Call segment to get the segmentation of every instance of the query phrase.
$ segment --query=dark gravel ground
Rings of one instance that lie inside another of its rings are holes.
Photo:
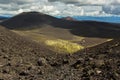
[[[68,54],[61,54],[53,52],[49,50],[44,46],[36,43],[23,37],[19,36],[16,34],[2,27],[0,27],[0,80],[120,80],[120,39],[116,39],[112,41],[99,45],[95,47],[83,50],[84,51],[76,52],[76,53],[72,55]]]

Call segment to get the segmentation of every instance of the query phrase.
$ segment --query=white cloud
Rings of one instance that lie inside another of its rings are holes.
[[[108,15],[110,14],[115,15],[115,14],[119,15],[120,11],[119,9],[120,7],[118,5],[120,4],[120,0],[0,0],[0,14],[11,14],[13,15],[26,11],[24,12],[29,11],[37,11],[45,13],[52,15],[63,15],[65,16],[70,15],[68,16],[77,15],[104,15],[108,14]]]

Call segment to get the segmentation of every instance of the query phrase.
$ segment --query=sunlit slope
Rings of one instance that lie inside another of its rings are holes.
[[[39,29],[25,30],[26,31],[22,30],[23,31],[19,30],[11,30],[14,32],[22,36],[26,36],[26,37],[31,39],[39,43],[39,42],[45,44],[43,45],[47,45],[48,48],[52,50],[60,53],[73,53],[78,51],[85,48],[84,47],[84,46],[81,45],[74,42],[80,41],[84,39],[84,37],[76,36],[71,34],[67,29],[53,28],[49,26],[48,27],[44,27]]]
[[[73,53],[88,47],[91,47],[102,43],[107,41],[107,39],[94,38],[90,38],[78,36],[72,34],[67,30],[69,29],[54,28],[50,26],[46,26],[48,27],[43,27],[38,29],[26,30],[11,30],[14,32],[22,36],[24,36],[33,40],[39,43],[39,42],[44,44],[45,45],[50,49],[56,52],[63,53]]]

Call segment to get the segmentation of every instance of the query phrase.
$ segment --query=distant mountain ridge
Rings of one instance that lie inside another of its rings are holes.
[[[0,17],[0,22],[4,21],[5,20],[9,19],[9,17],[1,16]]]
[[[7,28],[12,29],[23,29],[28,28],[26,29],[39,28],[44,27],[44,25],[48,25],[54,27],[54,28],[56,27],[65,29],[69,29],[69,30],[72,34],[77,35],[89,37],[95,37],[110,38],[115,38],[120,37],[120,25],[118,24],[108,23],[104,22],[90,21],[72,21],[60,19],[41,13],[37,12],[25,12],[23,13],[22,13],[11,18],[1,23],[1,25],[2,25]]]

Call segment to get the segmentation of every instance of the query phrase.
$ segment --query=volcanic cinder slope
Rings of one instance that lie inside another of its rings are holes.
[[[50,47],[51,50],[60,48],[60,50],[62,46],[62,48],[66,48],[62,50],[67,50],[69,47],[69,51],[65,51],[68,52],[72,52],[72,53],[84,48],[94,46],[108,41],[115,38],[119,38],[120,36],[120,28],[119,24],[107,23],[103,22],[89,21],[73,21],[61,19],[58,19],[54,17],[42,13],[36,12],[24,12],[5,21],[1,23],[1,25],[23,36],[25,36],[35,41],[44,43],[46,45],[50,46],[52,45],[52,48]],[[70,51],[72,50],[70,46],[74,46],[73,44],[78,45],[79,48],[76,50],[74,51]],[[68,46],[62,45],[60,44],[62,43],[64,44],[70,43],[72,45]],[[57,43],[52,44],[48,44],[47,42],[51,42],[49,43],[55,42],[56,40],[57,42]],[[59,44],[60,46],[55,46]],[[58,50],[53,50],[56,51],[60,51]],[[61,42],[61,43],[58,43],[59,42]]]
[[[48,58],[56,56],[57,55],[53,52],[49,50],[45,47],[42,45],[40,45],[32,41],[18,35],[0,26],[0,79],[3,80],[19,80],[20,73],[25,70],[25,68],[29,67],[33,65],[36,65],[37,63],[36,61],[41,57],[49,56]],[[32,75],[32,72],[31,73]],[[23,74],[24,76],[24,73]]]
[[[109,42],[90,48],[80,51],[79,51],[72,55],[66,54],[59,54],[52,51],[48,49],[44,46],[28,39],[8,30],[9,29],[3,28],[5,27],[0,26],[0,80],[119,80],[120,78],[120,39],[115,39]]]
[[[111,80],[119,80],[120,78],[120,72],[119,74],[120,70],[120,38],[117,39],[115,39],[109,42],[104,43],[91,48],[89,48],[85,50],[82,52],[78,52],[74,55],[78,56],[79,55],[78,60],[74,65],[73,64],[74,68],[80,69],[81,68],[81,64],[84,62],[82,62],[83,56],[86,60],[86,61],[84,65],[82,65],[83,66],[85,66],[83,71],[84,73],[83,77],[86,79],[85,77],[89,77],[91,74],[91,78],[86,78],[89,80],[94,80],[98,79],[99,80],[109,80],[111,76]],[[94,74],[94,69],[97,72],[95,73]],[[80,53],[84,53],[85,54],[80,54]],[[81,56],[82,58],[79,58]],[[89,66],[89,67],[87,66],[88,64]],[[83,80],[85,79],[80,79]]]

